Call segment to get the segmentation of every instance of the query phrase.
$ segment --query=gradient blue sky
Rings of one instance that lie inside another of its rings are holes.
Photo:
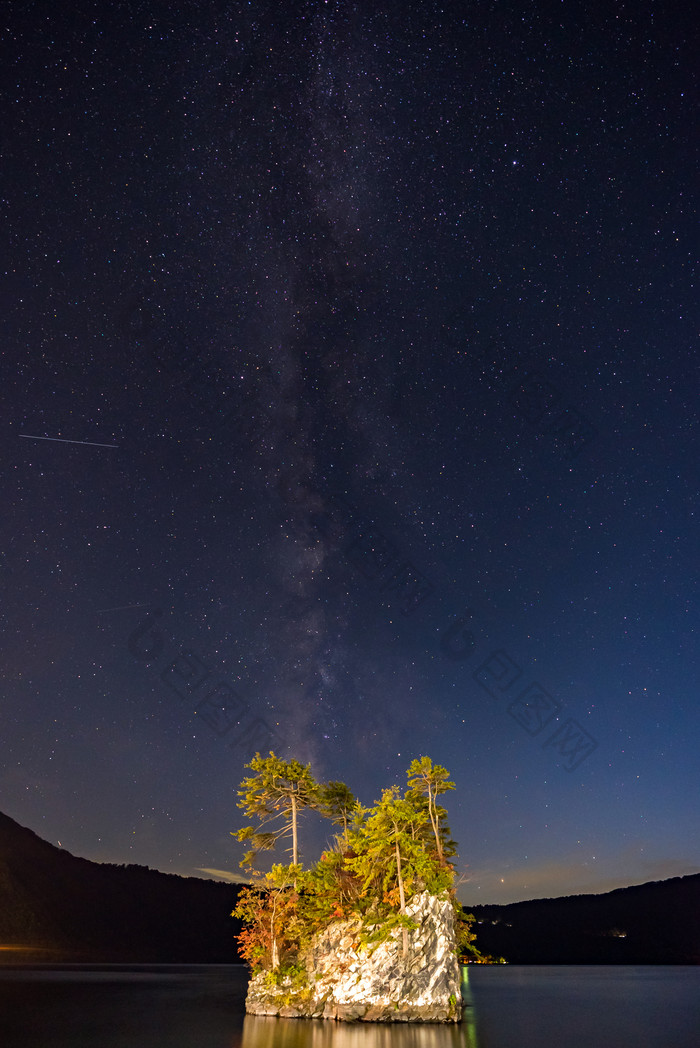
[[[94,860],[139,863],[178,873],[238,868],[236,788],[256,748],[311,761],[319,779],[342,779],[368,804],[422,753],[448,767],[458,787],[448,803],[465,901],[477,904],[601,890],[700,870],[698,819],[698,511],[697,230],[692,178],[698,82],[681,5],[536,4],[520,10],[494,5],[236,4],[80,4],[69,12],[39,2],[8,7],[2,79],[5,102],[2,405],[2,810],[52,842]],[[327,832],[308,822],[304,846],[312,859]]]

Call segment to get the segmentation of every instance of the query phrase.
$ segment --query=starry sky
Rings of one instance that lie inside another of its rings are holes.
[[[475,2],[118,2],[15,0],[2,8],[2,264],[0,585],[2,595],[0,809],[51,842],[93,860],[148,865],[168,872],[237,871],[243,848],[229,834],[244,822],[235,792],[256,749],[310,761],[319,780],[342,779],[368,805],[422,753],[449,768],[458,789],[447,797],[463,900],[473,904],[598,891],[700,870],[698,647],[698,401],[695,172],[698,91],[690,16],[682,3]],[[302,831],[309,860],[329,835],[310,818]]]

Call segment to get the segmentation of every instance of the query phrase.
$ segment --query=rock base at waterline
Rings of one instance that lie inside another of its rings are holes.
[[[452,903],[426,893],[413,897],[406,911],[418,926],[408,932],[409,948],[406,958],[402,956],[402,935],[398,930],[389,941],[375,947],[360,944],[360,922],[335,922],[316,938],[306,954],[306,980],[302,985],[290,978],[282,979],[279,985],[273,985],[269,973],[261,972],[250,980],[245,1008],[249,1014],[375,1022],[457,1022],[461,1020],[462,1002],[460,990],[461,973],[457,958]]]

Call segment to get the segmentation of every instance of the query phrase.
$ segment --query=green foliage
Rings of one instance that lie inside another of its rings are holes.
[[[341,829],[334,846],[323,853],[315,864],[305,870],[297,860],[288,865],[274,865],[268,875],[258,875],[257,885],[243,890],[235,913],[245,923],[239,939],[242,955],[255,971],[270,971],[274,985],[287,987],[290,979],[306,979],[303,957],[314,937],[335,920],[361,920],[360,942],[373,946],[401,931],[405,955],[408,947],[408,932],[416,926],[407,913],[407,904],[415,894],[426,890],[433,895],[442,895],[453,900],[459,952],[478,956],[470,929],[473,916],[464,914],[455,899],[453,866],[446,860],[457,851],[437,798],[454,787],[446,770],[426,757],[414,760],[408,770],[408,788],[403,793],[397,785],[385,790],[373,808],[362,807],[345,784],[334,781],[318,785],[307,765],[278,759],[272,751],[267,759],[257,754],[247,767],[254,773],[241,784],[239,806],[258,820],[258,827],[246,826],[233,835],[253,846],[241,864],[250,864],[259,849],[273,847],[279,839],[293,837],[292,857],[298,859],[296,818],[304,808],[312,807]]]
[[[345,855],[337,851],[328,851],[323,853],[317,863],[310,870],[305,871],[301,888],[300,908],[304,919],[315,929],[324,927],[333,920],[346,919],[359,913],[361,909],[361,896],[360,887],[357,879],[348,868]]]
[[[465,913],[460,904],[454,901],[455,914],[455,933],[458,955],[473,963],[489,963],[489,959],[482,955],[475,944],[476,934],[470,930],[476,918],[470,913]]]
[[[430,757],[422,757],[413,760],[407,772],[409,791],[407,795],[415,803],[420,804],[421,800],[425,803],[435,842],[435,848],[438,861],[442,864],[449,857],[456,853],[456,843],[451,840],[450,831],[446,821],[447,811],[437,803],[437,798],[442,794],[455,788],[454,782],[450,781],[448,770],[439,765],[433,765]]]
[[[289,1005],[298,1007],[305,999],[309,999],[312,994],[312,987],[309,983],[305,965],[293,963],[288,963],[279,967],[276,971],[265,973],[265,985],[277,1008]]]
[[[343,841],[347,845],[349,828],[357,802],[351,791],[344,783],[336,781],[330,781],[319,788],[319,812],[329,818],[334,825],[342,826],[343,831]]]
[[[259,850],[272,850],[280,839],[291,838],[292,864],[298,864],[298,821],[300,812],[307,807],[318,807],[320,801],[319,786],[313,778],[309,765],[303,765],[295,760],[283,761],[270,751],[269,757],[262,757],[258,752],[247,766],[255,773],[243,781],[238,791],[240,799],[238,803],[248,817],[256,817],[259,825],[242,827],[234,835],[241,841],[250,841],[251,847],[241,862],[240,866],[251,866]]]
[[[370,915],[366,920],[359,937],[360,944],[371,947],[375,947],[391,938],[395,930],[399,930],[407,932],[417,927],[416,921],[399,912],[389,910],[379,920]]]
[[[426,852],[420,832],[427,819],[421,808],[406,797],[402,797],[397,786],[386,790],[359,830],[352,835],[351,842],[356,857],[347,860],[347,867],[362,880],[362,892],[387,901],[398,891],[401,908],[404,913],[406,894],[411,895],[431,879],[434,865]]]
[[[306,969],[304,965],[293,963],[288,963],[278,967],[277,970],[266,972],[265,983],[270,989],[283,987],[288,988],[293,992],[297,992],[303,988],[307,983],[308,979]]]

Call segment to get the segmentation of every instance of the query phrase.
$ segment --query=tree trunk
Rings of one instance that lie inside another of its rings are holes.
[[[400,911],[403,916],[406,912],[404,887],[401,866],[401,858],[398,840],[398,835],[395,841],[395,846],[397,869],[397,873],[400,901]],[[405,926],[402,930],[403,934],[403,956],[406,957],[408,953],[408,932]]]
[[[298,848],[297,825],[297,799],[294,793],[292,793],[291,798],[292,809],[291,813],[292,817],[292,829],[293,851],[293,863],[296,868],[298,860]],[[294,882],[294,889],[297,890],[297,882],[296,873],[295,871]]]
[[[439,828],[437,822],[437,814],[435,810],[435,801],[432,795],[432,791],[430,783],[428,783],[428,791],[429,813],[436,840],[437,853],[440,864],[443,862],[443,856],[442,845],[439,836]]]
[[[271,961],[272,971],[276,970],[279,965],[279,954],[276,934],[275,929],[276,895],[274,898],[270,923],[271,943]]]

